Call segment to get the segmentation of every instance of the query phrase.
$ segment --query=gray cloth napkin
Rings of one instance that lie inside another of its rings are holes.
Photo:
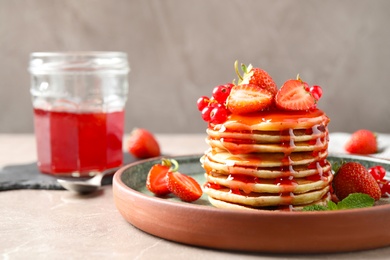
[[[57,178],[47,174],[42,174],[39,170],[35,161],[34,163],[15,165],[10,165],[3,167],[0,171],[0,191],[12,190],[21,189],[36,189],[57,190],[64,189],[57,183]],[[124,164],[128,164],[136,161],[136,159],[128,154],[124,152]],[[112,184],[112,180],[113,174],[104,177],[102,183],[104,185],[108,185]]]

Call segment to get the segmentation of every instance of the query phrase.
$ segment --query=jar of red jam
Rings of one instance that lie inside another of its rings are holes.
[[[123,152],[122,145],[124,126],[124,115],[128,92],[128,78],[129,67],[126,53],[118,52],[63,52],[59,53],[43,52],[41,53],[31,53],[29,70],[31,74],[31,85],[30,89],[34,113],[34,123],[37,146],[37,152],[38,166],[41,172],[54,175],[73,176],[89,176],[92,172],[101,171],[119,166],[123,163]]]

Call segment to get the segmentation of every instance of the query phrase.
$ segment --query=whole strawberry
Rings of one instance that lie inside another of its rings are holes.
[[[376,181],[372,175],[368,171],[364,166],[359,163],[355,162],[349,162],[342,165],[336,173],[333,180],[333,188],[336,195],[339,200],[343,200],[345,198],[350,194],[355,193],[364,193],[370,196],[375,200],[379,200],[381,197],[381,191]]]
[[[138,159],[143,159],[160,156],[160,148],[159,144],[156,139],[152,133],[145,129],[139,128],[135,128],[130,134],[128,141],[127,148],[128,152]]]
[[[242,64],[241,66],[242,70],[244,73],[241,77],[241,75],[238,69],[238,63],[236,60],[235,65],[235,67],[236,73],[239,78],[238,84],[249,84],[258,86],[261,88],[266,90],[274,96],[277,92],[277,86],[273,79],[272,78],[265,70],[258,68],[256,68],[251,65],[245,66],[247,65]]]
[[[377,140],[376,136],[372,131],[364,129],[362,129],[353,133],[350,138],[345,145],[345,150],[350,153],[355,154],[362,154],[360,155],[368,154],[372,154],[377,152],[378,148]]]

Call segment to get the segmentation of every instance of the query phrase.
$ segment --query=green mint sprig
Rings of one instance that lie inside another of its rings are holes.
[[[321,211],[332,210],[353,209],[358,208],[371,207],[374,205],[375,201],[373,198],[366,194],[362,193],[353,193],[348,196],[341,201],[336,204],[335,202],[331,201],[329,201],[327,206],[318,205],[314,205],[306,206],[301,210],[303,211]]]

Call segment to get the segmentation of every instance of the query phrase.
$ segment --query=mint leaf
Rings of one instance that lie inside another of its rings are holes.
[[[359,208],[370,207],[374,205],[375,201],[373,198],[366,194],[360,193],[353,193],[348,196],[341,201],[337,204],[338,209],[348,209]]]
[[[337,204],[332,201],[329,201],[328,204],[328,209],[331,210],[338,210],[338,208]]]
[[[306,206],[301,210],[304,211],[324,211],[328,210],[328,208],[324,206],[320,205],[308,205],[310,206]]]
[[[304,211],[316,211],[335,210],[350,209],[359,208],[370,207],[374,205],[375,201],[373,198],[366,194],[360,193],[353,193],[348,196],[341,201],[337,203],[337,204],[332,201],[329,201],[327,207],[320,205],[312,205],[306,206],[301,210]]]

